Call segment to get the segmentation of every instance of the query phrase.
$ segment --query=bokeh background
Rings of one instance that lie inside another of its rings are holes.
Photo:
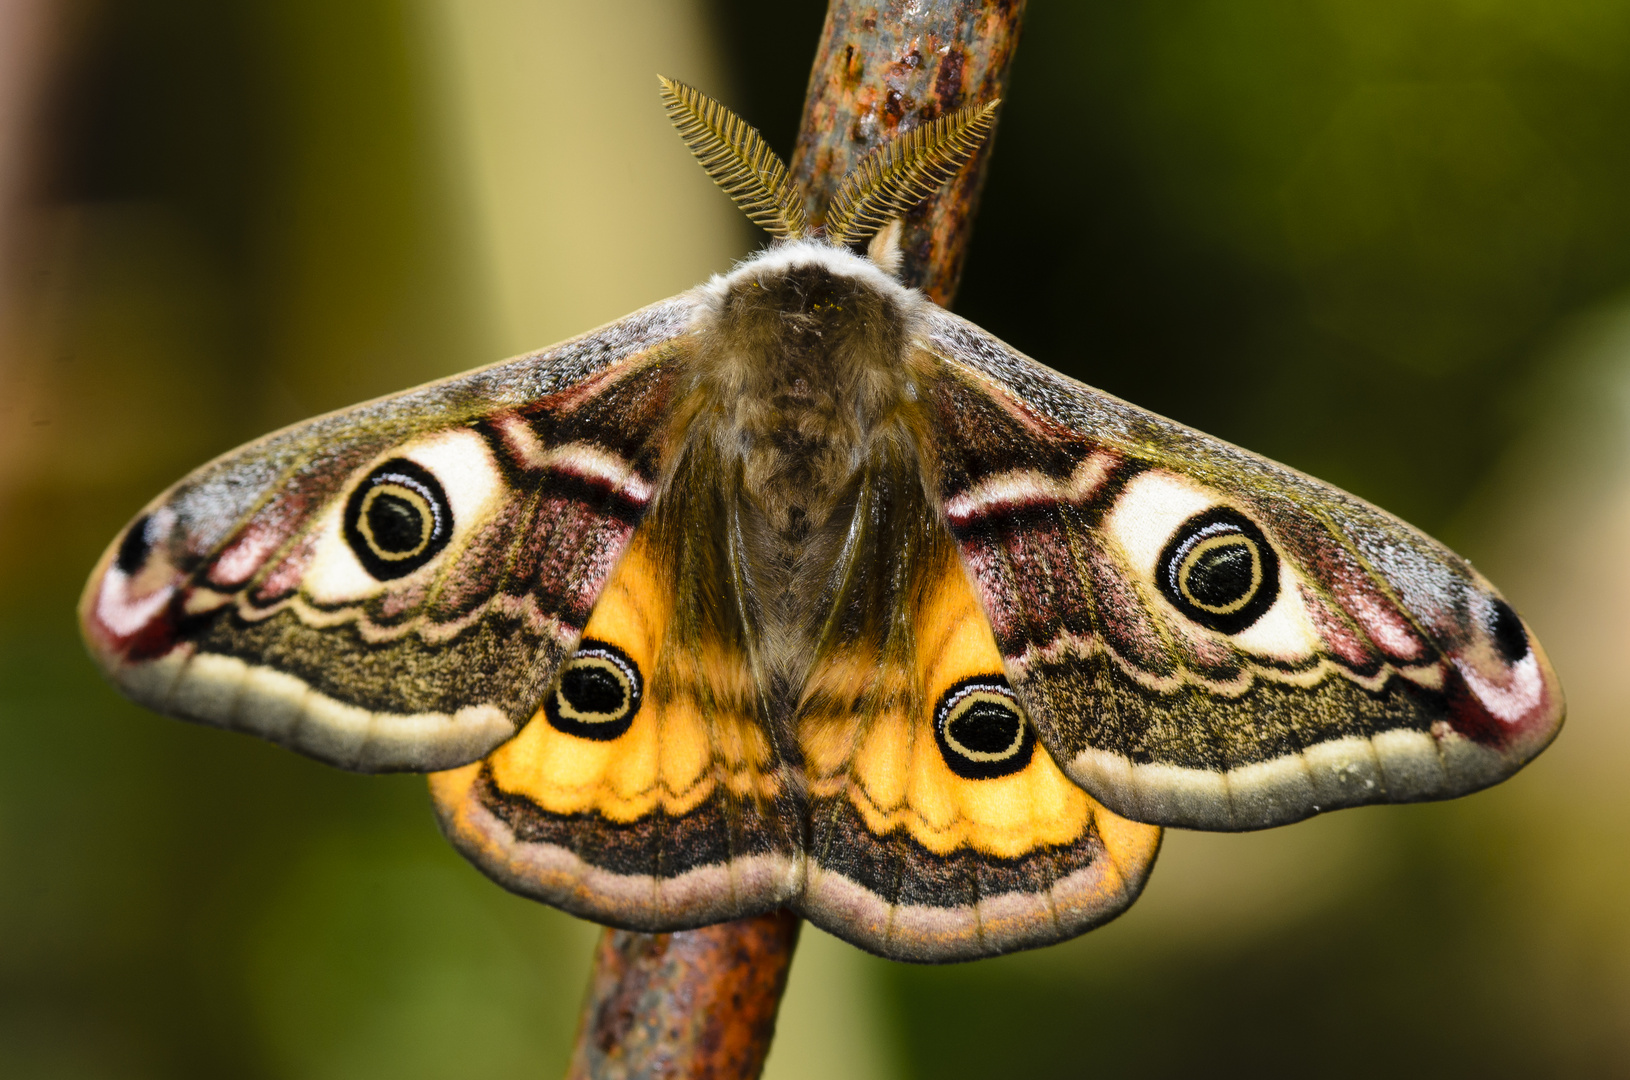
[[[1572,715],[1557,745],[1506,786],[1449,804],[1352,810],[1258,835],[1171,834],[1144,899],[1110,927],[1041,952],[939,969],[888,964],[806,929],[768,1076],[1630,1076],[1630,65],[1630,7],[1618,0],[1032,0],[958,310],[1040,359],[1119,395],[1332,480],[1410,519],[1474,558],[1536,626],[1568,688]],[[715,92],[788,153],[824,5],[807,0],[3,0],[0,30],[0,1073],[8,1077],[552,1077],[562,1072],[596,929],[501,892],[440,840],[419,779],[346,776],[254,740],[159,719],[119,700],[81,654],[72,607],[94,557],[147,498],[190,467],[276,425],[566,337],[697,282],[760,242],[666,129],[651,76],[659,70]]]

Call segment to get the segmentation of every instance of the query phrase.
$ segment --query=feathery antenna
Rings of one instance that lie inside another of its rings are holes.
[[[807,234],[801,194],[789,178],[786,167],[754,128],[722,105],[692,87],[658,75],[667,114],[707,173],[754,222],[778,237],[799,239]]]
[[[975,151],[992,128],[999,98],[981,106],[969,106],[904,133],[867,154],[846,176],[826,212],[825,237],[834,244],[848,244],[884,226],[890,218],[897,218],[949,179]]]

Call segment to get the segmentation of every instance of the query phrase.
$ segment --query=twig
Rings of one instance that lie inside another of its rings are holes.
[[[809,217],[816,222],[842,178],[859,158],[894,135],[970,104],[984,103],[1003,96],[1023,14],[1024,0],[940,0],[933,2],[876,4],[832,0],[812,75],[791,173],[810,197]],[[903,279],[943,305],[949,303],[957,288],[991,145],[989,139],[943,192],[925,201],[905,219]]]
[[[572,1080],[672,1077],[747,1080],[760,1076],[799,931],[797,918],[784,911],[690,931],[653,935],[607,929],[598,945],[568,1077]],[[916,4],[871,4],[832,0],[809,86],[792,172],[810,197],[809,216],[817,221],[842,177],[861,156],[893,135],[964,106],[1002,97],[1022,17],[1024,0],[917,0]],[[903,278],[945,305],[956,291],[989,152],[988,141],[943,191],[906,215]]]
[[[680,1077],[717,1080],[758,1077],[767,1054],[798,933],[800,920],[785,910],[687,932],[655,935],[607,929],[598,945],[568,1080],[603,1080],[639,1077]]]

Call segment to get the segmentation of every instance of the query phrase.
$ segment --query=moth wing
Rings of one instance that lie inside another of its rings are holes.
[[[928,316],[920,360],[930,420],[930,482],[993,628],[1007,671],[1045,742],[1072,778],[1117,812],[1147,823],[1225,830],[1270,827],[1343,806],[1454,797],[1500,781],[1538,754],[1556,735],[1565,712],[1560,687],[1543,650],[1499,593],[1464,560],[1396,518],[1316,480],[1102,394],[1035,363],[963,319],[936,311]]]
[[[105,553],[87,585],[79,612],[90,654],[121,691],[150,708],[188,719],[257,734],[337,766],[366,771],[438,769],[474,760],[508,737],[530,716],[564,656],[574,648],[587,614],[658,483],[677,404],[676,380],[695,303],[682,295],[550,349],[295,425],[207,463],[157,498]]]
[[[480,762],[431,777],[432,793],[444,830],[456,846],[488,875],[512,890],[600,922],[653,932],[677,930],[773,910],[793,899],[802,868],[801,788],[775,737],[729,545],[728,487],[706,432],[692,441],[650,515],[638,530],[587,621],[581,643],[522,732]]]
[[[1160,829],[1119,818],[1066,778],[1036,737],[1003,672],[1002,656],[948,534],[925,497],[916,460],[877,461],[856,494],[846,557],[834,572],[830,611],[797,711],[796,728],[808,788],[806,882],[796,907],[812,922],[864,949],[899,960],[941,962],[1002,953],[1070,938],[1114,917],[1138,897],[1158,849]]]

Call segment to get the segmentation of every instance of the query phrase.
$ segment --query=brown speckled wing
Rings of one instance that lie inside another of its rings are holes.
[[[92,654],[112,681],[141,704],[183,718],[256,733],[338,766],[367,771],[437,769],[470,762],[513,734],[532,713],[565,654],[574,648],[588,614],[660,481],[668,449],[693,302],[683,297],[661,303],[562,345],[291,427],[205,465],[153,502],[101,559],[80,604],[83,630]]]
[[[1001,648],[1005,668],[1045,743],[1073,778],[1112,809],[1138,821],[1210,829],[1249,829],[1281,824],[1341,806],[1453,797],[1494,783],[1520,768],[1552,740],[1564,716],[1560,688],[1543,651],[1501,595],[1464,560],[1390,515],[1318,481],[1119,401],[1040,366],[964,320],[938,310],[928,316],[920,360],[931,427],[932,486]]]

